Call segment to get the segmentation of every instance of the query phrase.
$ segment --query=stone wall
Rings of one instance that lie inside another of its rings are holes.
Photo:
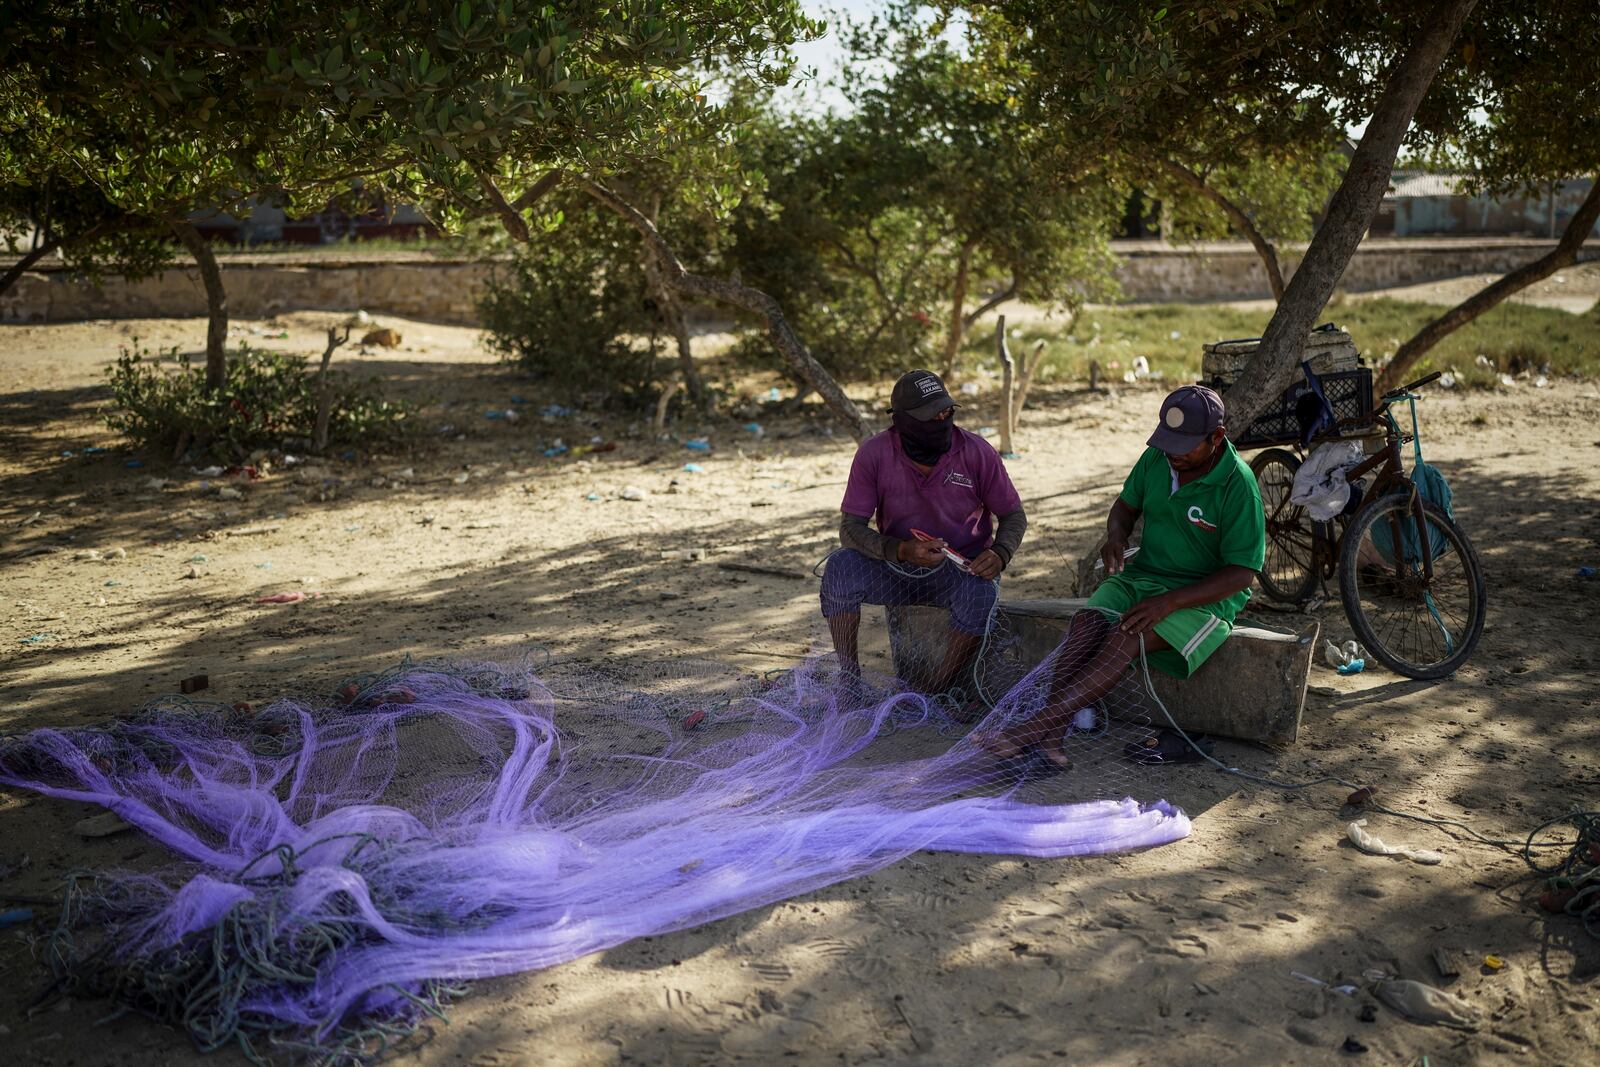
[[[337,253],[224,254],[220,258],[232,316],[256,320],[284,310],[323,310],[345,312],[360,308],[400,317],[451,324],[476,325],[475,303],[493,264],[392,252],[364,254],[341,251]],[[97,286],[58,270],[30,271],[0,298],[0,322],[67,321],[106,318],[188,317],[205,314],[204,293],[195,270],[179,266],[157,277],[130,283],[114,277]],[[1113,243],[1124,262],[1119,272],[1127,300],[1199,302],[1270,297],[1261,262],[1247,244],[1221,243],[1173,247],[1162,242],[1124,241]],[[1532,239],[1463,238],[1455,239],[1367,240],[1356,253],[1341,284],[1346,290],[1365,291],[1471,274],[1501,274],[1548,252],[1554,242]],[[1286,276],[1291,276],[1300,254],[1296,249],[1282,254]],[[1599,239],[1585,248],[1584,259],[1600,258]]]
[[[476,325],[476,300],[493,265],[487,263],[429,259],[424,257],[367,259],[354,258],[284,255],[220,258],[231,316],[257,320],[282,311],[309,310],[349,311],[362,308],[401,317],[449,324]],[[107,318],[161,318],[206,315],[205,294],[196,270],[180,266],[156,277],[130,282],[114,277],[97,286],[59,271],[28,272],[0,300],[0,322],[66,321]]]
[[[1261,262],[1250,246],[1240,243],[1214,243],[1188,247],[1171,247],[1162,242],[1128,242],[1114,243],[1124,262],[1119,274],[1128,300],[1144,302],[1193,302],[1269,298],[1271,294]],[[1339,284],[1344,290],[1358,292],[1402,286],[1472,274],[1500,275],[1544,255],[1556,244],[1542,239],[1462,238],[1458,239],[1369,239],[1358,248]],[[1280,260],[1286,282],[1292,278],[1303,249],[1281,251]],[[1600,258],[1600,240],[1591,240],[1580,253],[1580,260]]]

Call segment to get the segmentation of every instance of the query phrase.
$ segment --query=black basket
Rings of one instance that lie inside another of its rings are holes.
[[[1298,443],[1301,430],[1296,414],[1296,405],[1300,398],[1311,391],[1303,376],[1289,387],[1274,404],[1254,420],[1246,431],[1235,442],[1236,447],[1244,448]],[[1352,370],[1321,373],[1318,378],[1338,420],[1370,414],[1372,410],[1372,373],[1370,368],[1363,367]]]

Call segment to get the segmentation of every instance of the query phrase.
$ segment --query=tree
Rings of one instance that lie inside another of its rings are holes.
[[[1395,156],[1475,0],[1438,0],[1426,5],[1387,5],[1378,0],[1260,3],[1250,0],[1181,0],[1116,4],[1054,4],[1044,0],[1006,0],[997,6],[1027,32],[1024,48],[1038,76],[1032,95],[1034,110],[1071,138],[1074,155],[1090,157],[1121,144],[1162,143],[1171,131],[1209,132],[1220,111],[1278,117],[1319,112],[1341,118],[1367,117],[1367,127],[1317,230],[1266,328],[1256,355],[1226,396],[1233,433],[1240,433],[1293,379],[1307,335],[1358,245],[1387,187]],[[1437,97],[1448,113],[1456,86],[1447,82]]]
[[[1050,130],[1028,125],[1022,112],[1023,92],[1033,73],[1013,48],[1017,30],[996,12],[975,9],[960,25],[960,44],[953,43],[950,21],[930,18],[915,3],[901,3],[874,20],[851,25],[843,35],[848,59],[839,86],[854,108],[834,125],[836,141],[853,147],[855,196],[864,211],[902,207],[915,211],[947,247],[933,276],[945,306],[942,369],[952,375],[966,333],[982,316],[1012,299],[1076,307],[1086,300],[1112,296],[1114,263],[1107,240],[1121,205],[1113,174],[1105,170],[1064,176],[1049,157]],[[973,307],[968,299],[980,279],[995,279],[997,286]]]
[[[1593,4],[1580,0],[1558,0],[1538,5],[1514,5],[1503,2],[1485,5],[1466,31],[1458,62],[1472,92],[1468,99],[1487,117],[1454,125],[1434,164],[1463,172],[1463,190],[1476,193],[1555,192],[1564,181],[1588,175],[1590,191],[1567,221],[1557,244],[1551,251],[1512,271],[1427,323],[1401,345],[1375,385],[1380,392],[1403,385],[1418,361],[1441,340],[1522,289],[1572,264],[1600,221],[1600,19]]]
[[[0,76],[0,245],[19,259],[0,275],[0,293],[4,293],[28,270],[50,255],[59,255],[69,269],[93,278],[109,271],[137,279],[158,272],[171,258],[171,246],[151,220],[129,214],[113,203],[86,176],[57,150],[50,116],[34,94],[16,91],[17,74]]]
[[[1336,135],[1331,130],[1323,143],[1282,146],[1275,150],[1254,150],[1242,153],[1235,148],[1194,144],[1186,151],[1177,147],[1158,159],[1141,152],[1128,161],[1129,171],[1146,174],[1140,185],[1161,198],[1166,209],[1170,238],[1194,240],[1215,239],[1231,231],[1248,240],[1261,260],[1274,300],[1282,300],[1285,284],[1277,247],[1284,241],[1305,241],[1311,237],[1313,215],[1321,210],[1338,179],[1344,157],[1331,147]]]
[[[94,185],[129,212],[170,221],[196,203],[227,204],[242,195],[278,195],[291,211],[312,207],[359,178],[392,198],[427,204],[447,227],[475,217],[495,217],[518,242],[534,239],[526,215],[543,195],[567,179],[635,226],[654,253],[665,243],[648,218],[605,186],[606,177],[720,129],[722,110],[705,92],[703,71],[733,67],[759,80],[781,81],[791,69],[786,46],[819,30],[793,0],[686,0],[615,5],[527,0],[380,0],[358,9],[336,9],[313,0],[255,0],[139,8],[77,0],[46,0],[13,19],[0,45],[5,94],[36,88],[65,128],[64,152],[92,149],[97,135],[112,149],[95,159]],[[763,314],[798,374],[820,372],[771,299],[733,283],[703,284],[672,255],[662,260],[662,277],[677,291],[720,296]],[[863,430],[859,413],[834,383],[818,380],[819,390],[854,433]]]
[[[843,72],[832,85],[848,103],[842,113],[774,117],[757,142],[768,184],[766,201],[740,212],[734,251],[743,273],[796,309],[826,366],[866,377],[914,362],[941,363],[952,374],[968,330],[986,314],[1015,298],[1071,307],[1115,292],[1108,238],[1121,205],[1112,176],[1096,172],[1061,180],[1055,167],[1040,164],[1048,149],[1048,132],[1025,124],[1020,109],[1021,92],[1030,72],[1008,54],[1014,29],[996,14],[975,13],[963,23],[959,46],[948,27],[914,4],[897,4],[873,19],[842,27]]]

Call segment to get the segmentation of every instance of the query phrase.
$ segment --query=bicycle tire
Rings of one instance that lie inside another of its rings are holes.
[[[1261,451],[1251,460],[1250,467],[1257,480],[1267,521],[1267,547],[1262,569],[1257,576],[1258,584],[1269,599],[1285,603],[1301,604],[1313,594],[1317,578],[1315,563],[1314,532],[1312,521],[1302,506],[1288,504],[1288,494],[1301,461],[1287,449],[1272,448]],[[1274,479],[1274,468],[1281,468],[1283,473]]]
[[[1427,590],[1429,600],[1416,600],[1410,611],[1425,633],[1437,628],[1446,634],[1446,656],[1423,663],[1406,657],[1396,650],[1395,622],[1386,625],[1375,620],[1363,606],[1361,551],[1370,531],[1377,522],[1399,511],[1399,521],[1414,522],[1408,491],[1377,496],[1359,510],[1346,531],[1340,553],[1339,582],[1341,598],[1348,621],[1368,653],[1395,672],[1414,679],[1435,680],[1451,675],[1470,657],[1482,635],[1486,616],[1486,588],[1479,559],[1467,536],[1443,509],[1428,501],[1422,501],[1425,520],[1457,558],[1467,602],[1459,640],[1452,636],[1431,596],[1433,589]],[[1386,595],[1380,587],[1395,580],[1384,575],[1369,581],[1379,589],[1372,598]],[[1404,601],[1404,595],[1391,595],[1391,600]],[[1436,572],[1433,582],[1440,583],[1444,579]],[[1449,559],[1442,550],[1436,559]],[[1387,543],[1395,544],[1392,533]]]

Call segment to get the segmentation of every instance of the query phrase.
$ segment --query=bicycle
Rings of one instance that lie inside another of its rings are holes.
[[[1441,377],[1437,372],[1385,394],[1371,413],[1340,419],[1332,429],[1302,446],[1307,453],[1324,442],[1349,439],[1362,429],[1383,428],[1383,448],[1344,473],[1355,494],[1368,474],[1375,476],[1348,514],[1325,522],[1312,520],[1304,508],[1289,501],[1301,459],[1290,449],[1275,447],[1260,452],[1250,463],[1260,488],[1267,522],[1267,558],[1258,580],[1272,600],[1300,604],[1309,601],[1317,585],[1337,576],[1342,606],[1358,639],[1373,657],[1397,673],[1420,680],[1448,677],[1466,661],[1481,638],[1485,619],[1486,589],[1476,551],[1446,510],[1423,498],[1402,464],[1401,445],[1408,440],[1416,445],[1416,460],[1421,461],[1414,391]],[[1402,400],[1411,406],[1412,434],[1406,437],[1389,408]]]

